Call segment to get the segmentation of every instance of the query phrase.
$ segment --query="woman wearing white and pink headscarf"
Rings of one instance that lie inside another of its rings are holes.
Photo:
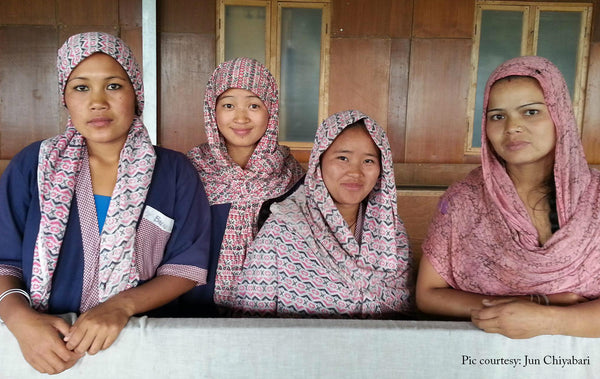
[[[442,198],[423,247],[424,256],[421,262],[417,288],[417,304],[423,312],[471,319],[475,325],[488,332],[500,333],[513,338],[525,338],[542,334],[562,334],[578,336],[600,336],[597,320],[600,312],[600,250],[600,173],[589,168],[584,155],[566,84],[561,73],[550,61],[540,57],[529,56],[511,59],[500,66],[491,74],[485,90],[482,123],[482,166],[472,172],[462,181],[451,186]]]
[[[410,311],[412,304],[412,262],[405,228],[397,213],[396,191],[391,150],[385,132],[373,119],[358,111],[345,111],[330,116],[318,128],[304,184],[283,201],[271,205],[271,214],[250,246],[238,290],[235,307],[240,313],[252,315],[267,315],[283,317],[328,317],[393,318]]]
[[[17,339],[26,360],[41,373],[57,373],[69,368],[85,353],[93,354],[111,345],[131,316],[160,307],[196,285],[206,284],[210,236],[210,211],[204,190],[195,170],[183,154],[153,146],[140,118],[143,108],[143,89],[141,73],[131,51],[123,41],[109,34],[92,32],[71,36],[58,51],[59,92],[70,117],[64,134],[28,146],[13,158],[0,181],[0,316]],[[52,314],[82,313],[72,326]]]
[[[195,289],[182,298],[185,313],[192,315],[215,315],[226,313],[232,304],[248,246],[256,234],[258,217],[263,202],[280,196],[293,187],[303,175],[303,169],[290,152],[289,148],[278,144],[279,124],[279,96],[276,80],[265,66],[254,59],[242,57],[224,62],[216,68],[207,84],[204,102],[204,120],[207,138],[207,142],[192,149],[187,155],[196,168],[205,186],[213,217],[211,247],[211,265],[208,275],[208,284]]]

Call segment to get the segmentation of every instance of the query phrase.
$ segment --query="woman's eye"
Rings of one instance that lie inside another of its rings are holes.
[[[89,88],[85,85],[77,85],[73,87],[74,90],[78,92],[81,92],[89,90],[87,89]]]
[[[250,107],[252,109],[259,109],[260,107],[260,105],[256,104],[251,104]]]
[[[533,109],[528,109],[530,110],[526,110],[525,113],[526,115],[531,116],[535,115],[539,113],[539,110]]]
[[[494,114],[489,117],[490,120],[495,121],[502,120],[504,118],[503,115],[499,114]]]
[[[222,104],[222,107],[228,109],[232,109],[233,107],[233,105],[228,103],[224,103],[226,104]]]
[[[348,161],[348,158],[345,156],[338,156],[337,159],[341,161]]]
[[[123,87],[119,84],[115,83],[112,83],[107,86],[108,91],[109,90],[117,90]]]
[[[374,159],[366,159],[364,162],[367,164],[374,164],[376,163]]]

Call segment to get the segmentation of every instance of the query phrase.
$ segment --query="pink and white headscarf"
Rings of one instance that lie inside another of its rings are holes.
[[[278,115],[279,105],[277,85],[275,79],[264,65],[254,59],[246,58],[237,58],[223,63],[216,68],[207,85],[204,103],[204,118],[207,138],[208,142],[191,150],[188,156],[198,171],[203,182],[210,205],[219,204],[231,204],[218,262],[215,287],[215,303],[229,306],[232,302],[234,289],[246,255],[247,247],[255,235],[257,218],[262,203],[266,200],[283,194],[297,182],[303,174],[302,168],[290,153],[289,148],[278,144],[279,119]],[[228,154],[224,138],[219,132],[216,117],[216,103],[219,96],[231,87],[248,90],[258,96],[266,106],[269,116],[266,130],[245,167],[241,168]]]
[[[397,213],[397,198],[391,149],[384,130],[372,119],[359,111],[353,110],[335,114],[326,119],[317,130],[304,184],[285,200],[271,206],[272,213],[250,249],[248,259],[251,264],[245,265],[237,301],[236,308],[250,313],[288,315],[308,314],[326,316],[382,317],[411,310],[412,261],[405,228]],[[320,165],[322,155],[345,128],[362,119],[369,134],[381,153],[381,172],[376,184],[367,198],[362,218],[357,223],[358,238],[352,233],[333,200],[323,180]]]
[[[485,88],[482,124],[482,167],[475,170],[464,180],[450,187],[441,200],[438,213],[432,223],[423,250],[437,271],[452,287],[465,291],[491,295],[550,294],[569,291],[591,298],[600,296],[600,174],[589,168],[585,158],[572,107],[567,86],[560,71],[547,59],[534,56],[525,56],[512,59],[502,64],[491,75]],[[543,91],[545,101],[556,129],[554,176],[556,187],[556,204],[560,228],[543,246],[539,246],[538,234],[503,165],[496,155],[486,135],[486,112],[491,86],[500,79],[514,75],[531,77],[537,80]]]
[[[85,59],[95,53],[104,53],[115,59],[126,70],[136,95],[136,114],[124,146],[121,152],[116,185],[113,192],[102,233],[95,243],[85,237],[90,225],[81,224],[83,239],[85,265],[83,294],[80,310],[84,311],[122,291],[135,286],[139,279],[134,260],[134,247],[136,228],[145,200],[151,180],[156,156],[148,134],[139,116],[143,109],[143,87],[141,73],[132,52],[122,40],[109,34],[97,32],[76,34],[69,38],[59,50],[57,60],[59,90],[64,104],[64,93],[67,81],[74,68]],[[52,278],[59,256],[75,191],[81,186],[91,187],[85,138],[78,132],[69,117],[65,133],[42,142],[39,153],[38,174],[38,184],[41,218],[33,259],[33,272],[30,291],[35,308],[46,311],[51,291]],[[78,204],[93,204],[93,199],[78,199]],[[80,183],[80,177],[87,177],[87,183]],[[79,209],[80,218],[87,209]]]

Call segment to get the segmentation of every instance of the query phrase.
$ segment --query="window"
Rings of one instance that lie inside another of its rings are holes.
[[[522,55],[537,55],[545,57],[552,61],[562,72],[569,88],[578,124],[581,128],[583,115],[584,93],[587,74],[589,41],[592,7],[591,3],[572,3],[485,1],[477,1],[472,59],[473,74],[471,89],[469,95],[469,132],[464,151],[468,154],[479,154],[481,145],[481,117],[483,104],[483,93],[487,79],[493,70],[505,60]]]
[[[329,36],[329,0],[319,1],[298,0],[294,1],[260,0],[217,0],[217,57],[218,63],[241,56],[252,57],[264,63],[277,79],[280,91],[280,140],[297,149],[310,149],[318,125],[326,116],[328,105],[327,97]]]

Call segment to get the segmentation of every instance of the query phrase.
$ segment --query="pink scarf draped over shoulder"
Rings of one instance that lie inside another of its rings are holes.
[[[279,122],[279,106],[278,89],[275,79],[264,65],[254,59],[246,58],[237,58],[221,64],[216,68],[207,84],[204,102],[204,118],[207,142],[191,150],[187,155],[198,171],[204,185],[210,205],[221,204],[230,204],[230,209],[219,256],[215,284],[215,302],[220,305],[229,306],[233,303],[235,286],[245,258],[248,245],[255,237],[258,213],[262,204],[266,200],[283,194],[295,184],[303,175],[303,169],[291,154],[289,148],[278,144]],[[228,154],[224,138],[219,131],[216,118],[216,105],[218,97],[230,88],[236,88],[248,90],[258,96],[266,106],[269,115],[266,129],[244,169],[235,163]]]
[[[470,292],[492,295],[552,294],[563,292],[572,292],[590,298],[597,298],[600,294],[600,173],[589,168],[585,158],[574,115],[567,86],[560,71],[547,59],[534,56],[513,58],[500,66],[491,74],[485,89],[482,123],[482,166],[469,174],[466,179],[451,186],[442,198],[422,249],[439,274],[454,288]],[[531,77],[537,80],[543,90],[545,101],[556,129],[554,176],[556,187],[556,204],[560,229],[541,247],[538,242],[539,236],[502,163],[497,157],[486,136],[486,113],[491,85],[500,79],[514,75]]]

